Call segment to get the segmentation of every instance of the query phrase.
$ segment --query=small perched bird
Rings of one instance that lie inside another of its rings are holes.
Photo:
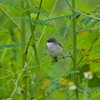
[[[46,48],[48,55],[52,57],[54,59],[51,61],[56,62],[58,61],[58,59],[57,57],[60,55],[61,55],[62,51],[62,47],[60,43],[54,38],[49,38],[47,41]]]

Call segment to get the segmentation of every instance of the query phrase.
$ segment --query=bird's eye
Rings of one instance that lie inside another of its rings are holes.
[[[51,39],[47,40],[47,42],[55,42],[57,41],[53,38],[49,38]]]
[[[47,42],[54,42],[52,40],[48,40]]]

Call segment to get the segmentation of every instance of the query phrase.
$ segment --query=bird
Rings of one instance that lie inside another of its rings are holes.
[[[46,48],[47,54],[53,58],[52,61],[53,62],[57,62],[58,60],[58,56],[60,55],[64,56],[62,54],[63,48],[62,50],[62,45],[57,41],[58,40],[53,37],[52,37],[48,39],[46,44]]]

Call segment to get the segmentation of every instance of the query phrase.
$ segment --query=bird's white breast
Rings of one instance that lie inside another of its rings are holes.
[[[47,44],[47,53],[51,56],[53,57],[58,56],[60,55],[62,51],[62,47],[60,45],[50,42],[48,43]]]
[[[47,46],[48,48],[54,45],[55,44],[51,42],[47,42]]]

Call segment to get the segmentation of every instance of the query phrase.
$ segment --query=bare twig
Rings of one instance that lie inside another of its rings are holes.
[[[34,66],[30,68],[28,68],[22,71],[22,70],[14,73],[12,74],[7,75],[2,77],[0,77],[0,80],[6,78],[20,73],[26,71],[34,69],[38,67],[38,66],[42,66],[47,64],[52,63],[52,61],[48,61],[48,62]],[[70,56],[65,56],[65,58],[70,57],[72,58],[72,56],[68,55]],[[28,64],[29,65],[32,60],[32,57]],[[62,57],[58,59],[64,59]]]

